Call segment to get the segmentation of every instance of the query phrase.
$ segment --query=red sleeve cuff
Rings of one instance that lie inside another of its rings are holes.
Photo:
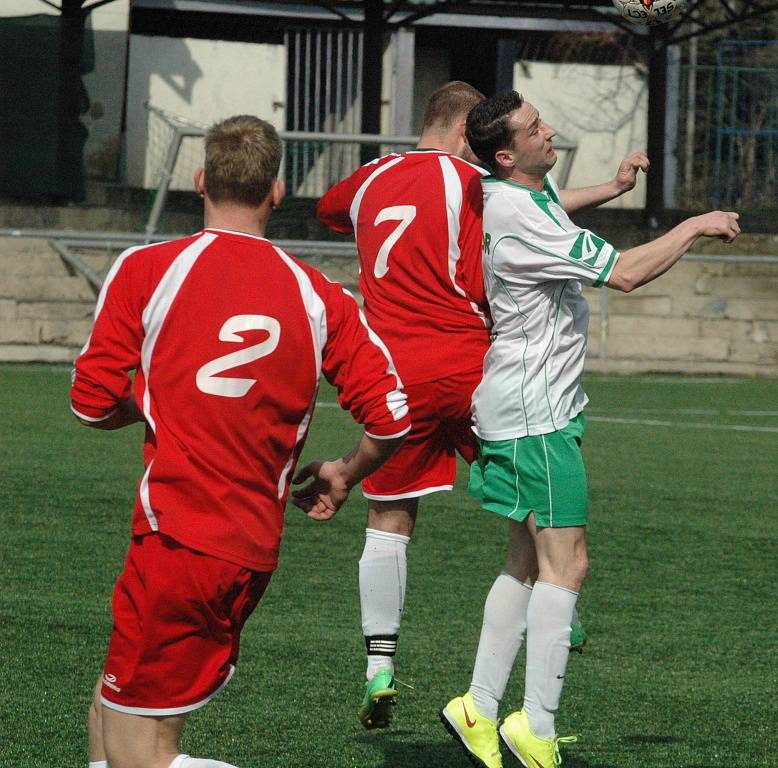
[[[106,420],[117,411],[117,406],[110,409],[101,409],[86,407],[79,405],[77,406],[71,402],[71,410],[77,418],[83,421],[92,422],[98,422]]]

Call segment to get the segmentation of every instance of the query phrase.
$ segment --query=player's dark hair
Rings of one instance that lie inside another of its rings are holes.
[[[424,119],[424,129],[433,127],[445,130],[452,127],[459,120],[466,116],[475,105],[484,100],[484,95],[472,86],[462,81],[452,81],[442,86],[432,94],[427,103]]]
[[[509,122],[510,114],[521,107],[524,102],[523,96],[515,91],[508,91],[494,96],[482,101],[471,110],[467,118],[466,129],[467,140],[472,150],[483,163],[494,169],[496,151],[510,147],[512,140],[512,132]]]
[[[277,178],[282,154],[282,144],[274,127],[265,121],[251,115],[238,115],[214,124],[207,132],[205,138],[205,188],[209,198],[214,202],[230,202],[255,207],[260,205],[268,195],[273,180]]]

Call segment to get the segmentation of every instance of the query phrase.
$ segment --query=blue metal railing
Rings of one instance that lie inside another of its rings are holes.
[[[724,40],[719,42],[717,54],[716,135],[712,202],[714,207],[766,208],[771,209],[778,206],[778,40]]]

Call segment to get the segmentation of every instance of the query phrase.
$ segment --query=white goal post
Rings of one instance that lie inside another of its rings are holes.
[[[353,172],[359,165],[359,147],[365,145],[380,146],[383,151],[402,150],[416,145],[419,136],[291,131],[280,131],[279,136],[286,143],[285,154],[287,182],[287,188],[293,196],[317,198],[336,182]],[[156,232],[167,199],[174,173],[181,175],[182,165],[186,168],[185,175],[191,179],[195,170],[203,161],[202,140],[207,130],[206,126],[157,107],[147,102],[145,105],[149,116],[149,143],[147,165],[151,164],[154,198],[145,229],[146,238],[151,238]],[[564,187],[568,181],[578,144],[557,135],[554,140],[554,148],[564,153],[557,176],[560,186]],[[305,153],[305,162],[291,163],[288,156],[301,152]]]

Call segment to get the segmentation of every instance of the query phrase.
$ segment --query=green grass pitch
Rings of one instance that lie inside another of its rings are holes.
[[[590,481],[590,574],[578,604],[591,639],[584,656],[572,658],[558,719],[559,733],[580,733],[579,742],[565,750],[564,768],[775,768],[778,764],[778,684],[776,600],[778,568],[778,380],[588,377],[585,383],[591,400],[584,449]],[[190,754],[217,757],[245,768],[300,766],[304,768],[466,768],[468,763],[438,722],[437,709],[468,686],[480,626],[483,601],[504,555],[504,524],[465,495],[463,467],[456,491],[424,499],[409,557],[409,586],[398,660],[398,677],[404,682],[391,731],[365,732],[354,715],[363,685],[363,651],[357,597],[357,564],[363,541],[364,503],[357,492],[331,523],[317,525],[289,507],[281,564],[264,600],[245,630],[238,673],[223,694],[189,719],[183,746]],[[131,505],[140,468],[141,428],[106,434],[80,427],[67,410],[68,371],[64,367],[0,366],[0,499],[2,534],[0,538],[0,764],[5,768],[57,768],[86,765],[85,714],[109,633],[111,589],[126,550]],[[323,389],[305,457],[338,455],[358,435],[348,416],[331,406],[334,393]],[[522,654],[503,703],[505,713],[521,704]],[[506,753],[505,767],[519,765]]]

